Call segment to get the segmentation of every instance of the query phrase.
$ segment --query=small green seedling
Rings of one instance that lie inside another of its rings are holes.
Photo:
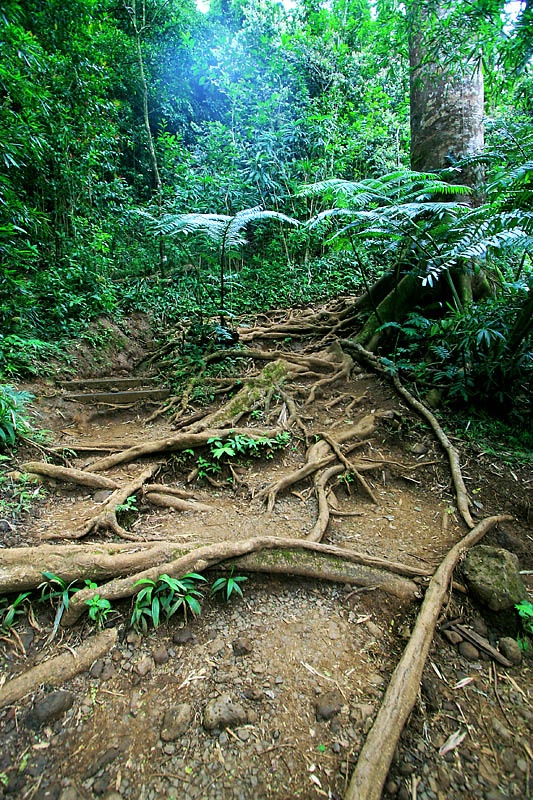
[[[218,578],[213,584],[211,588],[211,595],[220,594],[225,596],[227,602],[233,594],[237,594],[242,597],[243,593],[240,584],[248,579],[244,576],[234,576],[234,570],[233,566],[229,576]]]
[[[90,619],[95,622],[98,628],[102,628],[106,622],[107,618],[113,611],[110,601],[105,598],[102,598],[99,594],[95,594],[93,597],[85,601],[88,608],[88,614]],[[89,588],[96,588],[95,586]]]
[[[60,608],[62,614],[64,610],[68,610],[71,595],[75,594],[81,588],[75,584],[78,582],[75,580],[67,584],[65,580],[51,572],[43,570],[42,574],[45,579],[37,586],[41,591],[40,601],[45,602],[49,601],[52,606]]]
[[[525,600],[520,603],[515,605],[515,607],[520,617],[522,626],[523,634],[518,637],[518,643],[521,649],[525,651],[529,649],[528,635],[533,637],[533,604],[529,601]]]
[[[7,598],[0,598],[0,632],[4,634],[9,634],[15,623],[16,618],[21,615],[25,614],[25,602],[31,592],[24,592],[19,594],[10,605]]]
[[[206,580],[203,576],[197,573],[189,573],[181,578],[173,578],[165,574],[160,575],[157,581],[149,579],[140,579],[135,585],[143,586],[135,597],[131,620],[132,625],[138,632],[147,633],[150,622],[154,628],[158,628],[163,619],[168,620],[182,607],[187,622],[187,610],[191,611],[195,615],[201,614],[201,606],[199,600],[202,596],[202,592],[195,586],[197,582]]]
[[[116,507],[116,512],[129,512],[138,510],[136,503],[136,495],[132,495],[127,498],[125,502],[121,504]]]

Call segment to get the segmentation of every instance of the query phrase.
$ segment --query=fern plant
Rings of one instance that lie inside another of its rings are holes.
[[[263,209],[260,205],[252,208],[244,209],[233,215],[192,213],[176,214],[165,214],[159,219],[151,218],[151,227],[154,233],[167,236],[184,235],[198,235],[214,245],[218,252],[219,288],[219,310],[221,326],[225,324],[224,318],[226,299],[226,270],[230,258],[239,252],[243,246],[247,244],[245,233],[246,228],[252,224],[273,220],[296,226],[300,223],[297,220],[277,211]]]
[[[395,263],[418,270],[423,285],[434,286],[443,275],[449,283],[456,306],[460,309],[462,302],[450,280],[451,269],[471,263],[473,259],[484,262],[490,256],[533,251],[533,216],[529,208],[511,207],[508,199],[523,196],[524,182],[530,181],[533,171],[529,163],[505,175],[505,192],[501,183],[492,187],[490,200],[477,208],[471,208],[468,203],[456,201],[471,193],[470,187],[450,184],[430,173],[418,173],[407,170],[400,170],[380,178],[355,182],[333,179],[302,187],[300,195],[322,196],[336,205],[321,212],[308,222],[309,229],[339,220],[340,228],[331,235],[329,242],[341,239],[341,245],[353,247],[358,240],[382,259],[384,254],[392,255]]]

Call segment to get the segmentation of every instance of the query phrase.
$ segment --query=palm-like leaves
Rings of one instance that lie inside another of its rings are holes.
[[[342,227],[331,236],[330,241],[340,237],[363,240],[371,247],[375,242],[381,253],[402,247],[404,255],[408,250],[425,273],[424,282],[432,284],[441,273],[473,258],[484,258],[488,253],[509,250],[531,251],[533,244],[533,216],[524,202],[524,196],[531,197],[530,185],[533,173],[532,164],[529,162],[499,178],[489,189],[500,190],[496,200],[472,210],[466,203],[434,200],[435,196],[457,197],[471,192],[468,187],[447,184],[434,175],[401,170],[377,179],[352,182],[335,179],[306,186],[299,193],[305,196],[318,194],[329,200],[333,199],[336,205],[317,214],[307,225],[311,228],[338,219]],[[510,211],[514,201],[519,205]]]
[[[288,224],[297,225],[298,221],[279,212],[264,209],[259,206],[242,210],[233,215],[189,213],[185,214],[167,214],[162,216],[160,220],[155,221],[154,231],[166,235],[187,234],[200,234],[205,236],[227,252],[232,249],[238,249],[247,243],[243,232],[249,224],[266,220],[275,219]]]
[[[246,228],[253,223],[274,220],[295,226],[299,225],[299,221],[282,213],[257,206],[242,210],[233,215],[190,213],[180,214],[166,214],[158,219],[151,217],[151,228],[154,233],[171,236],[180,234],[185,235],[201,235],[216,245],[219,252],[220,282],[220,305],[221,323],[224,324],[225,284],[225,263],[228,256],[248,243],[244,233]]]

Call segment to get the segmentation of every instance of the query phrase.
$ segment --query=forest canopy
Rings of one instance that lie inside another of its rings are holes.
[[[360,329],[344,332],[385,356],[391,368],[444,393],[448,401],[531,419],[532,334],[533,10],[530,2],[465,1],[317,0],[213,0],[199,8],[193,0],[7,0],[0,13],[0,380],[9,383],[41,370],[43,361],[62,354],[64,340],[82,335],[90,319],[148,310],[166,331],[184,317],[197,325],[278,306],[302,305],[338,296],[368,294]]]

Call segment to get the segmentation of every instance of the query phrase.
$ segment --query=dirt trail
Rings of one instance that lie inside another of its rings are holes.
[[[181,615],[143,638],[129,627],[130,602],[119,604],[118,645],[89,669],[66,683],[62,692],[45,688],[0,712],[3,745],[0,757],[0,797],[142,799],[160,798],[241,799],[343,798],[356,759],[419,607],[376,589],[300,578],[250,574],[242,586],[245,597],[225,602],[205,596],[201,615],[186,622]],[[214,462],[207,447],[192,454],[180,451],[120,465],[102,473],[124,487],[155,461],[161,462],[157,483],[194,493],[194,500],[210,507],[205,511],[183,511],[152,505],[137,491],[134,511],[119,515],[121,529],[140,540],[174,541],[188,547],[265,536],[304,538],[314,527],[319,509],[311,477],[279,493],[271,511],[265,506],[265,489],[305,465],[309,445],[323,432],[331,436],[369,414],[380,412],[373,435],[357,451],[357,459],[383,463],[364,476],[377,504],[352,476],[331,486],[328,501],[331,514],[324,542],[432,571],[466,530],[456,511],[448,463],[425,424],[400,402],[390,386],[370,373],[360,371],[320,387],[314,402],[302,403],[316,379],[303,374],[290,379],[309,441],[298,427],[292,427],[290,442],[265,458],[235,457],[219,473],[187,482],[199,456]],[[465,656],[439,633],[434,640],[420,696],[395,756],[383,797],[426,800],[528,797],[531,765],[531,660],[505,671],[474,650]],[[163,416],[147,422],[155,406],[117,408],[66,401],[60,389],[39,398],[46,425],[54,431],[54,447],[68,448],[68,466],[88,471],[107,451],[176,436],[176,427]],[[531,530],[526,519],[533,489],[527,470],[519,474],[493,459],[464,452],[465,476],[480,515],[512,511],[516,520],[488,535],[488,540],[517,551],[524,569],[531,569]],[[47,480],[48,493],[18,525],[4,533],[4,546],[26,546],[76,537],[102,509],[112,491]],[[86,639],[92,631],[86,618],[46,645],[52,621],[44,612],[38,619],[42,630],[23,624],[18,633],[26,655],[13,640],[0,641],[3,679]],[[485,618],[460,591],[453,595],[442,619],[460,618],[494,641],[505,633],[506,619]],[[273,397],[271,412],[256,410],[246,424],[256,428],[278,425],[283,402]],[[111,531],[89,535],[92,541],[118,540]],[[457,740],[439,752],[453,733]]]

